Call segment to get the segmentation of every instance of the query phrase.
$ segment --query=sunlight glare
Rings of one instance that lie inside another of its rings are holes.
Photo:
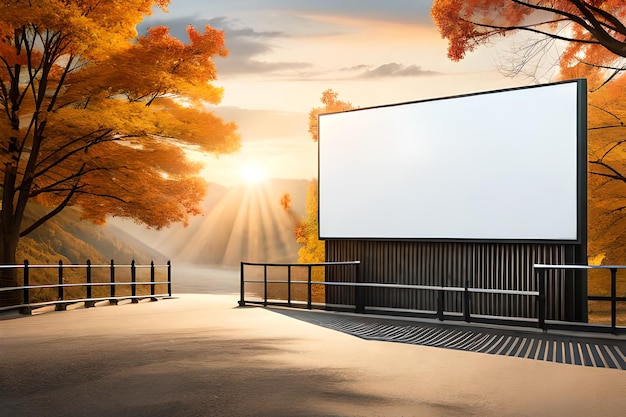
[[[248,185],[253,185],[257,184],[261,182],[266,179],[266,174],[263,168],[256,164],[248,164],[243,166],[240,172],[240,178]]]

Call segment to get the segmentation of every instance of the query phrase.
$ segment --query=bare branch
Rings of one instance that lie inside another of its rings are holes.
[[[596,175],[607,178],[620,181],[626,183],[626,178],[621,174],[614,168],[601,160],[595,161],[589,161],[589,163],[603,167],[610,171],[612,173],[606,173],[600,172],[590,171],[590,174]]]
[[[613,30],[622,34],[626,34],[626,27],[617,17],[598,7],[590,3],[584,2],[585,6],[592,10],[603,17],[606,21],[611,23],[614,26],[606,26],[609,27]]]
[[[623,126],[624,124],[619,116],[618,116],[614,113],[606,109],[590,103],[589,106],[590,107],[596,108],[596,109],[606,113],[621,123],[619,124]]]
[[[591,91],[591,92],[595,92],[597,91],[604,86],[622,72],[626,67],[621,68],[623,69],[615,69],[615,71],[606,79],[604,81],[601,85]]]
[[[473,25],[485,28],[494,29],[494,31],[484,33],[487,37],[491,35],[498,34],[502,32],[518,30],[539,34],[555,39],[568,42],[588,44],[600,44],[600,42],[596,40],[577,39],[577,38],[563,36],[535,28],[535,26],[539,26],[552,23],[563,22],[567,20],[559,20],[544,22],[538,24],[509,26],[501,26],[482,23],[461,19],[464,21]]]
[[[621,206],[610,210],[610,213],[614,214],[615,213],[626,210],[626,206]]]
[[[598,32],[603,32],[607,35],[606,31],[602,30],[602,25],[584,5],[580,0],[570,0],[585,16],[589,21],[586,20],[575,14],[571,13],[552,7],[550,7],[519,0],[512,0],[513,2],[522,6],[559,15],[565,17],[566,19],[578,24],[591,33],[599,39],[596,35],[596,31],[603,39],[604,37]]]
[[[67,192],[70,188],[66,187],[62,188],[60,186],[65,183],[80,179],[86,175],[90,173],[101,171],[111,171],[111,169],[99,167],[94,167],[87,169],[84,168],[86,164],[83,164],[83,168],[75,173],[69,176],[60,179],[44,187],[32,190],[31,197],[34,197],[42,194],[49,193]]]
[[[619,128],[623,128],[624,126],[624,124],[620,124],[618,125],[610,125],[594,127],[588,128],[588,131],[601,130],[606,129]]]
[[[43,216],[28,227],[20,232],[20,238],[25,236],[32,232],[49,220],[61,212],[68,205],[72,198],[76,189],[73,187],[62,202],[50,212]]]
[[[571,19],[586,29],[606,48],[617,55],[626,57],[626,44],[622,41],[611,35],[604,29],[605,25],[602,22],[598,21],[586,2],[579,0],[570,0],[581,12],[585,17],[589,23],[588,26],[583,19]],[[611,29],[619,33],[621,32],[613,26]],[[620,33],[626,36],[626,30]]]
[[[41,167],[49,161],[54,160],[50,164],[39,170],[34,173],[35,178],[41,176],[68,159],[72,156],[86,150],[99,143],[111,142],[119,139],[111,137],[109,139],[105,138],[114,130],[109,128],[101,131],[92,132],[87,135],[77,138],[64,144],[38,163],[37,168]],[[68,149],[85,140],[91,135],[97,135],[97,136],[81,146],[69,150]],[[67,150],[67,152],[59,157],[57,157],[61,152]]]

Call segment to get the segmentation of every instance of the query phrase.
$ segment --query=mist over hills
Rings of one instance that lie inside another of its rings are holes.
[[[187,227],[177,224],[159,231],[121,219],[112,219],[107,228],[120,231],[165,255],[175,263],[206,265],[237,266],[241,261],[256,262],[296,262],[299,246],[295,241],[293,230],[295,226],[305,215],[308,180],[273,179],[256,184],[227,187],[212,183],[209,187],[207,196],[202,204],[203,215],[192,218]],[[287,193],[291,196],[292,204],[290,210],[284,210],[280,203],[280,198]]]
[[[138,263],[163,263],[170,259],[174,264],[187,264],[229,266],[238,266],[241,261],[258,262],[296,262],[299,246],[295,241],[293,230],[295,226],[305,215],[308,180],[268,180],[258,184],[227,187],[211,183],[202,207],[203,214],[190,219],[188,227],[177,224],[165,229],[158,231],[125,219],[112,219],[103,227],[81,220],[79,210],[69,207],[20,241],[17,258],[17,263],[26,259],[32,264],[55,264],[60,260],[67,264],[84,264],[88,258],[94,264],[109,263],[112,258],[116,263],[128,263],[133,259]],[[27,221],[41,217],[48,209],[32,203],[27,210]],[[293,204],[289,210],[284,210],[280,202],[282,196],[288,193]]]
[[[156,250],[115,227],[99,226],[87,221],[81,220],[79,210],[69,207],[25,237],[20,240],[17,256],[17,262],[22,262],[25,258],[32,264],[56,264],[60,260],[67,264],[84,264],[88,259],[94,264],[108,264],[112,258],[117,263],[129,263],[134,259],[137,263],[146,264],[153,260],[157,262],[167,261],[167,257]],[[30,204],[27,208],[25,221],[30,222],[46,213],[48,209],[35,204]]]

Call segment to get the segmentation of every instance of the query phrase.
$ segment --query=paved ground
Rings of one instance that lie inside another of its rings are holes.
[[[288,309],[276,310],[294,318],[370,340],[387,341],[460,350],[495,355],[503,355],[534,360],[554,362],[572,365],[626,370],[626,337],[607,334],[555,331],[544,332],[539,329],[501,326],[491,326],[472,323],[430,320],[423,319],[415,320],[393,318],[389,316],[377,316],[357,314],[329,314],[329,312]]]
[[[626,374],[625,370],[580,366],[426,346],[367,340],[311,323],[276,310],[253,307],[237,307],[236,274],[232,271],[186,271],[174,287],[174,299],[49,313],[25,317],[5,313],[0,316],[0,415],[12,416],[423,416],[623,416],[626,408]]]

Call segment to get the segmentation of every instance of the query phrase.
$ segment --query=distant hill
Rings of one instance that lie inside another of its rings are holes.
[[[276,179],[252,186],[242,185],[228,188],[217,184],[211,184],[207,196],[202,206],[204,214],[191,219],[187,228],[178,224],[160,231],[150,230],[125,220],[111,219],[111,224],[125,231],[164,254],[177,263],[187,263],[209,265],[236,266],[242,261],[259,262],[296,262],[299,246],[295,241],[293,230],[298,221],[302,219],[305,213],[308,180],[284,180]],[[290,194],[292,205],[288,211],[284,210],[280,203],[281,197],[286,193]]]
[[[32,264],[47,264],[56,263],[60,260],[68,264],[84,264],[88,258],[94,264],[109,263],[112,258],[116,263],[128,263],[133,259],[138,263],[163,262],[168,259],[156,250],[119,229],[113,227],[99,226],[80,219],[78,209],[68,208],[21,240],[18,250],[17,261],[20,262],[26,259]],[[45,208],[31,203],[27,209],[26,216],[27,222],[39,217],[46,212]]]
[[[80,219],[78,210],[73,208],[66,209],[19,242],[17,261],[28,259],[31,264],[47,264],[56,263],[60,260],[69,264],[84,264],[88,258],[93,263],[108,263],[112,258],[117,263],[127,263],[134,259],[137,263],[148,263],[152,260],[159,263],[171,260],[176,263],[229,266],[237,266],[241,261],[260,262],[296,262],[299,247],[293,234],[294,227],[305,214],[308,180],[269,180],[264,183],[251,186],[224,187],[217,184],[211,184],[206,198],[201,205],[204,214],[191,219],[187,228],[180,224],[158,231],[125,219],[111,219],[107,225],[99,226]],[[43,207],[31,204],[26,212],[27,221],[38,218],[47,211]],[[281,197],[287,193],[291,196],[292,207],[285,211],[280,203]]]

